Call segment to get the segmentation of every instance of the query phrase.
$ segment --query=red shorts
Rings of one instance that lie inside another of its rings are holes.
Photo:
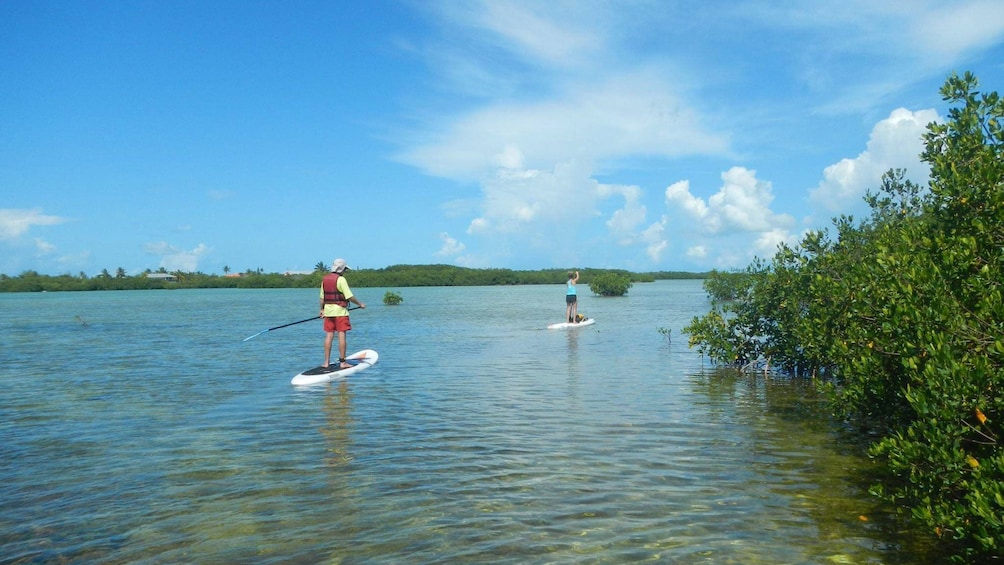
[[[337,317],[324,317],[324,332],[342,332],[351,330],[350,320],[348,316],[341,316]]]

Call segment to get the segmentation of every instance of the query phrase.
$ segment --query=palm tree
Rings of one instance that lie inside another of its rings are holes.
[[[323,272],[326,270],[326,266],[324,262],[323,261],[319,261],[315,266],[315,272]]]
[[[230,270],[230,267],[226,265],[223,267],[223,271],[225,275],[229,274]]]

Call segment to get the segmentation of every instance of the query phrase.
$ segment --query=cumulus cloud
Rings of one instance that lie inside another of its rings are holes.
[[[436,256],[445,257],[453,257],[462,254],[466,247],[463,243],[452,237],[447,232],[443,232],[438,235],[443,243],[441,248],[436,252]]]
[[[493,177],[483,182],[482,190],[482,208],[480,216],[472,220],[467,230],[468,234],[523,233],[529,225],[553,224],[576,221],[593,215],[596,201],[600,194],[599,183],[591,177],[591,168],[577,162],[557,164],[551,171],[531,169],[498,169]]]
[[[745,261],[753,255],[771,256],[781,243],[794,243],[801,234],[794,231],[795,221],[790,215],[774,213],[771,208],[774,198],[771,183],[756,178],[756,171],[740,167],[734,167],[721,174],[723,183],[716,193],[705,199],[694,194],[688,181],[679,181],[666,188],[665,197],[667,206],[678,211],[700,228],[692,239],[704,238],[687,251],[687,256],[694,259],[713,258],[715,262]],[[825,168],[822,181],[809,192],[809,201],[816,213],[806,219],[807,223],[821,228],[834,214],[855,212],[866,208],[862,198],[867,191],[878,187],[883,173],[892,168],[906,168],[911,179],[923,185],[930,169],[918,159],[924,145],[922,139],[928,123],[940,119],[934,110],[910,111],[899,107],[874,126],[865,150],[853,158],[846,158]],[[729,259],[724,253],[726,248],[731,249]]]
[[[921,162],[919,156],[923,149],[923,138],[927,124],[940,120],[935,110],[928,109],[915,112],[900,108],[890,113],[889,117],[879,122],[873,129],[864,151],[854,158],[847,158],[827,167],[823,172],[823,179],[818,186],[809,191],[810,201],[815,208],[830,214],[864,208],[860,201],[866,192],[879,186],[882,174],[892,168],[906,168],[909,177],[922,184],[929,174],[929,165]]]
[[[621,246],[636,246],[654,264],[660,263],[670,246],[667,234],[671,216],[665,215],[654,222],[647,222],[648,211],[643,201],[643,190],[638,186],[599,183],[594,177],[590,167],[580,162],[562,163],[549,170],[519,168],[523,153],[516,145],[510,145],[497,152],[495,162],[508,165],[497,169],[495,175],[483,183],[481,213],[468,224],[467,233],[488,242],[496,235],[519,239],[538,246],[573,246],[576,227],[601,216],[611,239]],[[712,247],[719,249],[717,261],[747,260],[755,254],[771,255],[779,243],[793,240],[794,217],[771,210],[774,197],[771,183],[757,178],[756,171],[734,166],[721,174],[722,183],[717,192],[705,199],[691,193],[689,180],[674,183],[665,190],[665,205],[683,216],[681,226],[696,225],[696,229],[680,228],[690,243],[685,255],[694,261],[710,257]],[[441,235],[444,245],[437,256],[458,255],[463,251],[452,237]],[[723,258],[721,248],[733,247],[728,259]],[[609,212],[609,203],[623,201]]]
[[[785,229],[780,228],[776,228],[765,231],[759,233],[752,248],[759,257],[768,257],[774,254],[781,243],[792,243],[795,234]]]
[[[728,263],[737,260],[744,261],[755,255],[765,256],[772,255],[779,243],[793,240],[795,236],[791,231],[796,221],[790,215],[772,212],[771,205],[774,198],[771,183],[756,178],[756,171],[740,167],[734,167],[721,174],[723,183],[717,192],[705,200],[693,194],[688,181],[679,181],[666,188],[665,197],[667,207],[681,212],[686,221],[693,222],[697,228],[696,233],[687,234],[690,239],[707,240],[703,243],[691,245],[685,253],[688,258],[700,260],[707,258],[711,253],[710,243],[716,242],[719,249],[727,247],[732,249],[728,257],[720,254],[717,262]]]
[[[665,192],[665,196],[667,203],[674,203],[694,218],[703,219],[708,215],[708,208],[706,203],[701,199],[691,194],[689,180],[683,180],[670,185]]]
[[[636,237],[637,227],[644,222],[646,215],[646,207],[639,202],[641,191],[638,186],[600,185],[599,195],[603,196],[618,194],[624,197],[624,206],[614,212],[606,224],[611,234],[615,236],[620,244],[625,245],[631,244]]]
[[[191,250],[184,250],[176,247],[165,242],[158,242],[144,245],[144,251],[149,254],[161,257],[159,266],[169,271],[197,272],[199,260],[211,252],[211,248],[201,243],[195,248]]]
[[[794,225],[794,219],[786,214],[776,214],[771,211],[770,205],[774,198],[770,182],[757,180],[755,171],[740,167],[734,167],[721,174],[723,186],[706,201],[692,194],[687,181],[674,183],[665,190],[665,198],[668,206],[679,208],[693,219],[697,220],[703,231],[708,234],[732,233],[736,232],[755,233],[767,232],[777,228],[786,228]]]
[[[559,163],[549,170],[520,168],[522,151],[517,146],[508,146],[498,154],[497,163],[506,163],[508,167],[498,168],[492,177],[482,182],[481,202],[477,216],[469,222],[466,233],[478,239],[479,248],[484,249],[476,262],[488,264],[510,254],[510,250],[525,245],[535,250],[548,261],[574,264],[582,253],[593,254],[589,247],[582,247],[583,233],[593,233],[594,241],[610,241],[622,246],[636,246],[654,260],[660,259],[668,245],[664,237],[665,219],[646,226],[647,209],[643,202],[643,190],[638,186],[600,183],[594,176],[590,165],[580,161]],[[605,227],[607,235],[603,236],[592,231],[599,226]],[[473,256],[463,256],[463,261],[474,262]],[[445,245],[439,256],[452,245]]]
[[[15,240],[35,226],[57,225],[67,220],[58,216],[43,214],[40,209],[0,209],[0,241],[10,241]]]
[[[642,228],[646,220],[647,210],[645,205],[641,203],[642,191],[638,186],[610,185],[599,185],[599,193],[601,197],[620,195],[624,200],[623,206],[613,212],[605,223],[609,233],[613,236],[619,245],[623,246],[642,245],[649,259],[655,263],[659,262],[668,245],[665,235],[668,219],[665,215],[658,221]]]
[[[515,170],[523,168],[524,164],[524,156],[521,150],[515,145],[509,144],[499,153],[493,159],[496,165],[502,169]]]
[[[666,226],[668,222],[668,218],[664,215],[660,221],[652,224],[641,233],[641,239],[646,245],[646,254],[653,263],[658,263],[662,258],[662,256],[668,247],[668,242],[665,237]]]

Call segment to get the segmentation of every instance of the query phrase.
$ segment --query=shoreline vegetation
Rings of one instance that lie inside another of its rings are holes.
[[[711,311],[683,328],[690,344],[716,363],[736,367],[753,367],[811,378],[831,394],[832,410],[868,442],[875,469],[871,492],[923,529],[953,563],[986,563],[1004,556],[1004,286],[1004,100],[995,92],[979,92],[975,75],[952,75],[941,89],[942,98],[951,104],[946,122],[929,124],[921,160],[931,166],[926,188],[909,181],[904,170],[888,170],[878,191],[865,195],[872,213],[858,220],[845,216],[834,219],[832,229],[807,233],[798,245],[782,245],[771,260],[760,260],[740,272],[710,276],[704,284],[711,300]]]
[[[328,271],[326,263],[321,262],[312,273],[269,273],[250,269],[242,273],[231,273],[224,267],[225,275],[218,275],[195,272],[146,271],[137,275],[127,275],[121,267],[114,275],[105,270],[92,278],[84,274],[43,275],[33,271],[26,271],[16,276],[0,275],[0,292],[36,292],[218,288],[313,288],[319,286],[322,278]],[[516,270],[500,268],[478,269],[439,264],[427,265],[396,265],[378,269],[353,269],[349,275],[353,288],[444,286],[480,286],[562,284],[567,280],[568,269]],[[580,282],[588,285],[590,281],[609,274],[627,278],[632,283],[653,282],[657,280],[706,279],[710,274],[678,271],[632,272],[627,270],[586,268],[580,270]]]

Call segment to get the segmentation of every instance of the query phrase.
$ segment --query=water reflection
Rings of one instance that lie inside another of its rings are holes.
[[[342,379],[333,384],[332,389],[324,398],[323,407],[325,415],[326,426],[321,427],[319,431],[325,437],[327,445],[327,454],[324,460],[325,464],[330,468],[337,471],[352,461],[350,446],[351,436],[355,422],[352,417],[351,396],[350,388],[347,380]]]
[[[578,332],[569,330],[567,334],[566,342],[567,352],[567,360],[566,364],[567,370],[567,377],[566,381],[570,405],[576,405],[578,398],[578,390],[580,375],[580,365],[578,341],[579,341]]]
[[[570,375],[577,374],[579,367],[579,357],[578,353],[579,345],[578,343],[579,339],[578,332],[570,330],[568,330],[566,335],[567,353],[568,360],[567,365]]]

